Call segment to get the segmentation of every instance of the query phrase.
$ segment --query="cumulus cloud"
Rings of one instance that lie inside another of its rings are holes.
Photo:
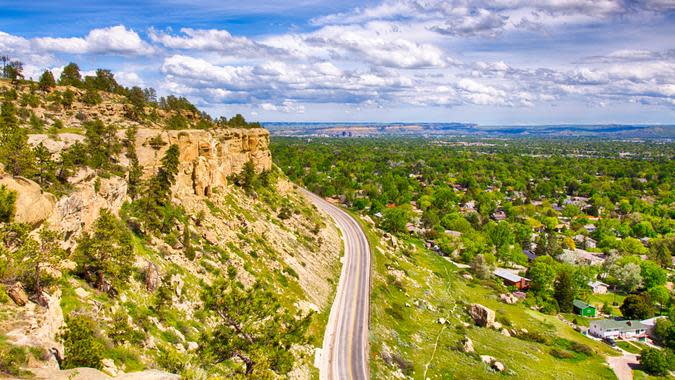
[[[93,29],[84,37],[56,38],[50,37],[36,38],[31,41],[33,47],[38,50],[50,52],[56,52],[72,54],[107,54],[130,55],[140,55],[153,53],[154,49],[147,43],[134,31],[121,25],[105,28]]]
[[[484,9],[480,9],[471,14],[467,15],[455,21],[446,22],[445,24],[432,26],[430,29],[441,34],[463,36],[473,36],[477,35],[490,36],[494,36],[502,32],[506,23],[508,17],[493,13]]]
[[[248,38],[234,36],[226,30],[210,29],[202,29],[182,28],[179,35],[176,35],[151,29],[149,34],[152,41],[168,48],[182,50],[190,50],[211,51],[226,55],[252,57],[259,58],[273,54],[283,54],[283,51],[275,51],[270,47],[256,42]]]

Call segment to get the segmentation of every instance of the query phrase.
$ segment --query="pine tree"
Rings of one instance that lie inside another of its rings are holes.
[[[16,118],[16,111],[12,102],[6,101],[2,105],[0,113],[0,141],[3,141],[0,145],[0,162],[4,163],[7,171],[14,176],[29,176],[32,172],[35,166],[35,161],[33,152],[28,143],[28,137],[26,129],[20,127]]]
[[[95,223],[93,233],[84,233],[78,242],[74,257],[81,275],[93,282],[98,289],[110,293],[114,293],[114,287],[126,283],[133,267],[134,257],[134,251],[129,232],[123,224],[109,211],[104,208]]]
[[[80,73],[80,69],[78,65],[74,63],[70,63],[65,66],[61,74],[59,81],[60,85],[68,86],[81,87],[82,85],[82,78]]]
[[[204,352],[209,360],[217,363],[237,358],[245,364],[245,375],[255,378],[266,378],[286,374],[292,369],[294,358],[290,350],[293,345],[306,343],[305,334],[312,314],[298,319],[282,306],[277,295],[260,282],[254,284],[248,291],[240,285],[227,280],[221,280],[207,290],[205,297],[205,309],[214,312],[218,319],[218,323],[211,334],[204,337]]]
[[[33,150],[35,156],[36,162],[36,176],[40,185],[44,187],[47,182],[51,182],[54,178],[55,164],[51,157],[51,154],[47,148],[40,142]]]
[[[554,297],[558,303],[561,312],[571,312],[573,307],[573,303],[575,295],[573,286],[572,277],[568,270],[561,270],[556,279],[554,286]]]
[[[54,77],[51,71],[47,70],[45,70],[43,74],[41,76],[38,84],[39,88],[43,91],[48,92],[56,86],[56,82]]]

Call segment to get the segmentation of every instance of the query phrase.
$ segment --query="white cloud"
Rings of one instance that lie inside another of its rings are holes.
[[[270,47],[258,43],[250,39],[243,37],[235,37],[226,30],[181,28],[182,35],[173,35],[166,32],[161,32],[151,29],[149,34],[152,41],[161,45],[167,48],[183,50],[189,50],[212,51],[225,55],[261,58],[270,54],[281,53],[272,51]]]
[[[72,54],[109,54],[132,55],[140,55],[153,53],[154,49],[147,43],[134,31],[121,25],[111,27],[98,29],[93,29],[84,37],[57,38],[47,37],[33,39],[32,44],[35,49],[50,52],[56,52]]]

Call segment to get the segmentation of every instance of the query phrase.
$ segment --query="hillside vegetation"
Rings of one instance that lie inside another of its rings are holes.
[[[374,268],[371,304],[371,377],[376,378],[455,379],[482,379],[510,377],[547,379],[616,378],[605,358],[621,354],[608,345],[582,334],[595,319],[628,318],[635,324],[652,317],[661,317],[649,334],[659,349],[622,345],[648,358],[635,373],[662,376],[674,367],[675,308],[672,291],[672,252],[675,248],[673,143],[658,141],[609,141],[598,139],[495,139],[461,138],[418,139],[406,138],[357,139],[313,138],[276,138],[272,147],[276,163],[293,180],[319,194],[336,199],[360,215],[370,233]],[[573,300],[582,300],[596,307],[597,315],[592,319],[574,314]],[[528,279],[524,290],[496,275],[495,269]],[[482,307],[494,312],[494,321],[480,321]],[[606,294],[595,294],[589,283],[604,282]]]
[[[152,89],[122,88],[108,70],[98,70],[95,76],[81,78],[76,65],[70,64],[57,81],[46,71],[39,82],[0,80],[0,164],[0,369],[1,375],[55,378],[59,368],[93,367],[111,375],[148,369],[162,369],[188,379],[219,378],[308,378],[317,374],[312,367],[315,346],[320,346],[330,298],[336,282],[340,243],[336,229],[294,189],[294,186],[269,161],[268,132],[240,117],[212,119],[183,98],[169,97],[157,99]]]

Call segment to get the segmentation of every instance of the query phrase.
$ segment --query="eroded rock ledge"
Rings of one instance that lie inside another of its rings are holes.
[[[253,129],[180,130],[173,130],[165,131],[154,129],[139,129],[136,138],[136,149],[140,165],[144,168],[145,176],[152,176],[161,165],[161,159],[170,145],[177,144],[180,150],[180,166],[174,191],[176,195],[186,194],[207,195],[216,188],[225,186],[227,182],[227,177],[240,172],[246,162],[251,161],[258,172],[271,169],[272,165],[271,154],[269,150],[269,133],[266,129],[257,128]]]

